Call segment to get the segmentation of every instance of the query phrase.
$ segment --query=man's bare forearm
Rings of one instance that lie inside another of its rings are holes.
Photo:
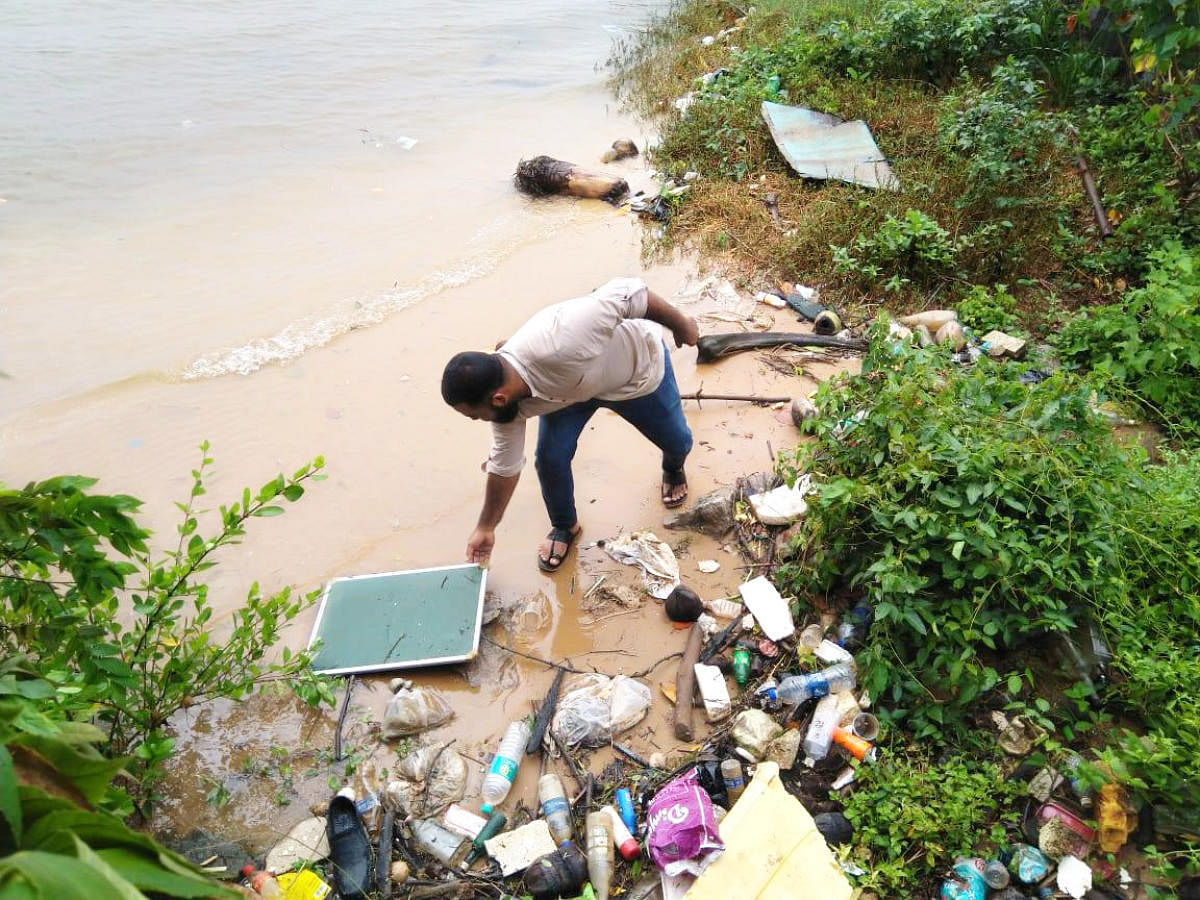
[[[478,528],[493,530],[501,521],[519,480],[519,475],[509,476],[504,476],[488,473],[486,482],[484,504],[478,520]]]
[[[672,332],[677,346],[694,345],[698,337],[697,325],[694,319],[688,316],[653,291],[647,290],[647,310],[644,318],[662,325]]]

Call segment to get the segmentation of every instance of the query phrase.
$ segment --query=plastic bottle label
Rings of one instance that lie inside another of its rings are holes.
[[[827,679],[819,675],[813,675],[808,684],[810,691],[810,697],[813,699],[820,699],[830,694],[830,685]]]
[[[499,755],[493,758],[488,774],[498,774],[511,783],[515,780],[518,767],[518,762]]]
[[[543,816],[548,817],[558,812],[563,812],[569,814],[569,807],[565,797],[553,797],[546,800],[542,805],[542,810]]]

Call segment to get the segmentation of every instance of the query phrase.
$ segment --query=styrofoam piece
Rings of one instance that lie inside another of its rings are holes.
[[[1093,873],[1090,866],[1075,856],[1066,855],[1059,861],[1056,879],[1057,887],[1077,900],[1081,900],[1093,885]]]
[[[505,877],[524,870],[538,857],[554,852],[556,847],[545,819],[537,819],[519,828],[499,834],[485,842],[485,848],[489,856],[500,865],[502,873]]]
[[[843,647],[827,639],[823,639],[814,652],[815,656],[822,661],[831,664],[853,660],[853,655]]]
[[[707,717],[710,722],[719,720],[727,715],[730,710],[731,702],[724,676],[718,667],[704,664],[697,663],[694,667],[696,686],[704,702]]]
[[[753,615],[758,625],[770,640],[777,642],[790,636],[796,631],[788,604],[775,587],[764,575],[739,585],[739,591],[747,607]]]

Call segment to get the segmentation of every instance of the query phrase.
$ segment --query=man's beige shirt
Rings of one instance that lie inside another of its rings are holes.
[[[664,375],[664,350],[661,327],[643,318],[647,310],[647,285],[639,278],[617,278],[584,296],[565,301],[539,311],[508,340],[499,352],[531,389],[532,397],[520,401],[518,417],[508,424],[492,423],[493,442],[485,471],[508,478],[519,473],[525,464],[524,449],[527,420],[587,400],[621,401],[648,395],[658,388]]]

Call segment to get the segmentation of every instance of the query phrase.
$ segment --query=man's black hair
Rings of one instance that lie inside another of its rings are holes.
[[[457,353],[446,365],[441,382],[441,392],[444,400],[448,405],[455,406],[462,403],[475,405],[488,403],[493,392],[501,386],[504,380],[504,371],[498,355],[471,351]]]

